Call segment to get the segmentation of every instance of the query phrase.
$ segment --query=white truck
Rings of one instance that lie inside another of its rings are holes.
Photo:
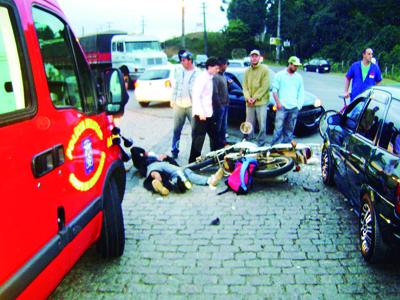
[[[164,65],[168,64],[167,56],[161,49],[160,41],[154,37],[146,35],[130,35],[114,35],[111,40],[111,55],[112,67],[120,69],[125,77],[129,76],[130,84],[134,81],[144,72],[146,68],[157,65]]]

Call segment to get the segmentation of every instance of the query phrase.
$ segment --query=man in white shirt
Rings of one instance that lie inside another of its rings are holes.
[[[216,121],[213,115],[212,97],[213,91],[213,83],[212,79],[214,75],[218,73],[219,69],[218,59],[211,57],[206,62],[206,70],[197,77],[193,86],[192,103],[192,115],[193,119],[192,124],[192,142],[189,160],[189,163],[194,162],[201,153],[206,133],[207,133],[210,139],[210,145],[211,151],[216,150],[217,144],[217,128]]]
[[[193,64],[193,56],[190,52],[186,51],[180,55],[182,67],[177,70],[175,78],[175,82],[171,104],[174,112],[174,124],[172,144],[172,150],[171,148],[172,157],[176,159],[179,153],[179,144],[182,130],[186,120],[187,119],[191,125],[192,119],[192,90],[196,78],[199,73]]]

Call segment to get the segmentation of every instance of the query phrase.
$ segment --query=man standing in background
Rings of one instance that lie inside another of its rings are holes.
[[[217,150],[217,131],[216,122],[213,113],[212,95],[213,93],[213,76],[218,73],[219,69],[218,60],[212,57],[206,61],[206,68],[196,79],[193,89],[193,99],[192,114],[193,118],[192,135],[192,142],[189,160],[189,163],[194,162],[201,153],[206,133],[207,133],[210,139],[210,145],[211,151]]]
[[[227,119],[229,99],[228,95],[228,91],[227,80],[224,75],[224,73],[227,67],[227,58],[218,58],[219,71],[213,78],[213,92],[212,99],[214,114],[215,119],[217,128],[217,148],[221,148],[225,146],[226,142],[225,136],[226,136]]]
[[[347,98],[350,96],[350,102],[354,101],[354,98],[365,90],[375,85],[379,85],[382,80],[380,68],[377,64],[372,63],[373,53],[372,48],[365,48],[362,52],[362,60],[356,62],[352,64],[345,77],[344,97]],[[349,93],[350,81],[352,85],[351,93]]]
[[[171,104],[174,116],[174,125],[171,154],[174,159],[178,158],[181,133],[186,119],[187,119],[190,125],[192,121],[192,91],[196,76],[199,74],[193,64],[193,54],[185,50],[180,56],[181,65],[182,67],[177,69]]]
[[[246,103],[246,121],[252,124],[253,128],[252,132],[246,137],[251,140],[254,136],[255,125],[256,123],[256,117],[259,127],[259,132],[257,138],[257,144],[261,146],[265,145],[266,141],[267,108],[267,106],[269,99],[269,90],[270,86],[269,79],[269,72],[267,66],[260,63],[260,54],[259,50],[252,50],[250,53],[251,66],[245,71],[243,83],[243,92]]]
[[[273,139],[271,143],[273,145],[280,142],[285,143],[289,143],[292,141],[294,129],[296,124],[298,112],[302,108],[304,101],[304,87],[303,80],[300,74],[296,73],[298,66],[301,66],[300,59],[295,56],[291,56],[288,61],[288,67],[275,75],[273,86],[273,94],[276,104],[277,110],[275,120],[275,127]]]

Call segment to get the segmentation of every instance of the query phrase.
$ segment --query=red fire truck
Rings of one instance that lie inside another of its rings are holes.
[[[118,70],[109,70],[103,73],[102,85],[96,85],[84,54],[56,1],[50,0],[0,0],[0,136],[2,140],[0,146],[0,189],[2,193],[0,201],[0,299],[39,299],[46,298],[89,247],[95,243],[103,257],[117,257],[123,254],[125,237],[121,204],[125,189],[125,172],[114,128],[113,116],[122,112],[126,97],[122,73]]]

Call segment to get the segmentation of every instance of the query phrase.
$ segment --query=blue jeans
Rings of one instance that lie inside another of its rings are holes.
[[[174,127],[173,131],[172,148],[171,150],[172,154],[178,155],[179,151],[179,146],[181,134],[186,119],[188,120],[191,125],[192,119],[192,108],[190,107],[185,108],[177,106],[176,105],[173,109],[174,113]]]
[[[158,172],[164,172],[170,175],[170,179],[172,179],[178,176],[178,171],[183,171],[184,174],[191,183],[198,185],[204,185],[202,186],[208,185],[208,177],[200,175],[188,168],[183,169],[177,166],[176,166],[164,161],[160,161],[162,162],[155,162],[149,165],[148,168],[147,173],[147,177],[151,175],[151,173],[155,171]]]
[[[253,127],[253,131],[246,137],[249,139],[253,139],[255,134],[254,134],[256,122],[256,117],[259,127],[259,131],[257,137],[256,137],[258,146],[262,146],[265,145],[266,141],[266,135],[267,113],[267,105],[265,104],[266,105],[254,106],[247,106],[246,104],[246,122],[250,122],[251,123]]]
[[[290,143],[293,138],[293,134],[297,119],[298,112],[298,108],[286,109],[283,106],[281,109],[277,110],[275,120],[275,126],[273,139],[271,143],[273,145],[279,143]]]
[[[225,139],[227,127],[228,106],[229,105],[224,105],[219,108],[215,109],[214,110],[214,117],[216,122],[217,128],[217,147],[218,149],[224,147],[226,141]]]

